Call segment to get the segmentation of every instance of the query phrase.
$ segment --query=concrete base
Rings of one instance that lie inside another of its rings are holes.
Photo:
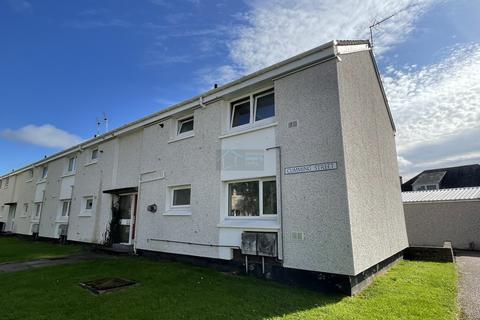
[[[422,261],[445,262],[455,262],[453,251],[451,246],[437,247],[422,247],[418,246],[416,247],[410,247],[406,249],[404,255],[405,259],[412,260]]]

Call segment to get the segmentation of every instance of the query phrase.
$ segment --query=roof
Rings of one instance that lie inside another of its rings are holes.
[[[33,167],[39,166],[64,156],[102,142],[113,138],[117,136],[160,121],[164,120],[173,114],[213,103],[244,86],[250,86],[256,83],[260,83],[277,78],[303,68],[336,58],[339,55],[343,53],[338,49],[353,46],[364,47],[355,51],[369,50],[375,68],[382,92],[393,131],[395,131],[395,126],[388,103],[375,60],[372,53],[369,40],[333,40],[307,51],[245,76],[219,87],[212,89],[201,94],[152,114],[124,125],[118,128],[96,137],[87,140],[79,144],[66,149],[40,160],[13,171],[0,176],[2,178],[20,173]]]
[[[420,182],[423,181],[433,181],[438,173],[439,177],[444,171],[444,174],[440,181],[438,182],[440,189],[455,188],[476,187],[480,187],[480,164],[468,165],[427,170],[426,170],[402,184],[402,191],[412,191],[412,184],[429,184]],[[420,178],[421,180],[417,182]]]
[[[453,201],[466,200],[480,200],[480,187],[473,187],[469,188],[456,188],[435,190],[417,191],[402,192],[402,200],[404,203],[427,202]]]
[[[419,175],[418,177],[413,184],[422,185],[439,184],[445,175],[447,171],[439,171],[437,172],[425,172]]]

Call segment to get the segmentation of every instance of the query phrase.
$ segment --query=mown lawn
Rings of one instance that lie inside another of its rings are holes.
[[[171,262],[157,262],[138,257],[109,257],[75,264],[47,267],[30,271],[0,274],[0,307],[2,319],[100,319],[104,320],[111,319],[455,319],[457,314],[456,295],[456,271],[453,264],[404,261],[396,265],[386,274],[378,277],[373,285],[356,298],[322,294],[306,290],[284,286],[254,278],[224,274],[208,269]],[[79,286],[79,282],[87,281],[109,276],[122,277],[138,281],[137,286],[97,296]]]
[[[32,241],[19,239],[15,237],[4,237],[0,237],[0,263],[25,261],[46,258],[50,258],[68,255],[75,253],[81,250],[81,246],[77,245],[60,245],[46,242]]]

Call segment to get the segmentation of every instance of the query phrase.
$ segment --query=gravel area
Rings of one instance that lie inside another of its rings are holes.
[[[460,276],[459,281],[459,301],[464,314],[468,320],[480,320],[480,252],[456,252],[456,260]]]

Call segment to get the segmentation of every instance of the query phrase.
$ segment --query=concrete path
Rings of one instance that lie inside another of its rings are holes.
[[[74,263],[81,261],[90,260],[95,258],[99,256],[99,255],[91,253],[83,253],[81,254],[56,258],[44,259],[34,260],[22,262],[18,262],[6,263],[0,264],[0,272],[15,272],[39,268],[47,266],[51,266],[58,265]]]
[[[464,314],[468,320],[480,320],[480,252],[456,252],[456,260],[459,272],[459,301]]]

